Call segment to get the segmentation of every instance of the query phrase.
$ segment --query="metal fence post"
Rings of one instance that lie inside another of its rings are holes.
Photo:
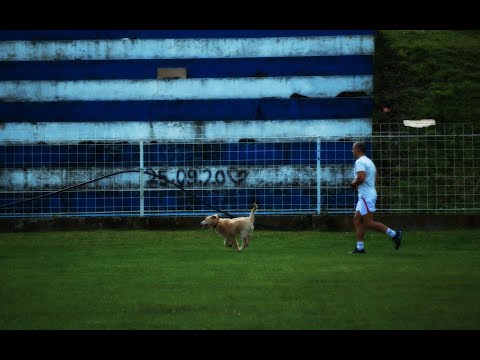
[[[143,142],[143,138],[140,138],[140,148],[139,146],[140,152],[140,216],[144,216],[144,155]]]
[[[321,142],[320,137],[317,137],[317,214],[320,214],[321,210],[321,173],[320,154],[320,148]]]

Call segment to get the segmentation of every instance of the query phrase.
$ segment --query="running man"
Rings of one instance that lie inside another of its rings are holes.
[[[384,233],[391,237],[395,245],[395,250],[399,249],[402,237],[402,230],[395,231],[389,228],[382,223],[373,220],[373,214],[376,210],[375,206],[377,198],[377,193],[375,187],[375,183],[378,179],[378,175],[375,164],[365,155],[366,151],[366,144],[363,142],[354,142],[352,149],[353,156],[357,159],[355,163],[354,174],[355,178],[351,184],[352,188],[358,189],[358,202],[356,206],[356,211],[354,217],[354,222],[356,234],[357,246],[351,253],[356,254],[362,254],[366,253],[364,246],[364,236],[367,229],[368,228]]]

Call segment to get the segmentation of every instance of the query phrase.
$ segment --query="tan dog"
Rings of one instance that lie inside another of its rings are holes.
[[[251,211],[249,217],[241,217],[232,219],[224,218],[220,218],[217,214],[206,217],[201,223],[203,229],[210,226],[222,237],[224,237],[224,246],[233,246],[236,251],[242,251],[249,243],[254,227],[254,214],[258,207],[255,202]],[[235,238],[237,234],[241,236],[242,241],[242,245],[240,248]]]

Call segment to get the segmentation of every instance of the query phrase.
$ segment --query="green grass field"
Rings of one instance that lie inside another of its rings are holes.
[[[401,249],[395,252],[391,240],[382,234],[368,233],[366,240],[367,255],[347,254],[355,246],[354,233],[292,232],[256,231],[249,247],[239,254],[223,246],[223,240],[210,230],[200,231],[106,231],[97,231],[1,233],[0,241],[0,329],[423,329],[480,329],[480,231],[422,232],[406,232]]]
[[[396,123],[406,119],[435,119],[439,124],[460,123],[477,123],[480,116],[479,98],[480,88],[480,63],[478,59],[480,55],[480,31],[476,30],[453,31],[449,30],[384,30],[378,32],[375,45],[375,81],[374,88],[376,105],[373,114],[374,124],[386,122]],[[391,113],[385,114],[381,112],[383,105],[391,106]],[[478,124],[475,129],[479,129]]]

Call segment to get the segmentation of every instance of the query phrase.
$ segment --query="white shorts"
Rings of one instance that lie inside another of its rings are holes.
[[[376,198],[359,198],[356,207],[355,211],[359,211],[362,216],[366,215],[369,212],[375,212],[376,210],[375,206],[376,200]]]

